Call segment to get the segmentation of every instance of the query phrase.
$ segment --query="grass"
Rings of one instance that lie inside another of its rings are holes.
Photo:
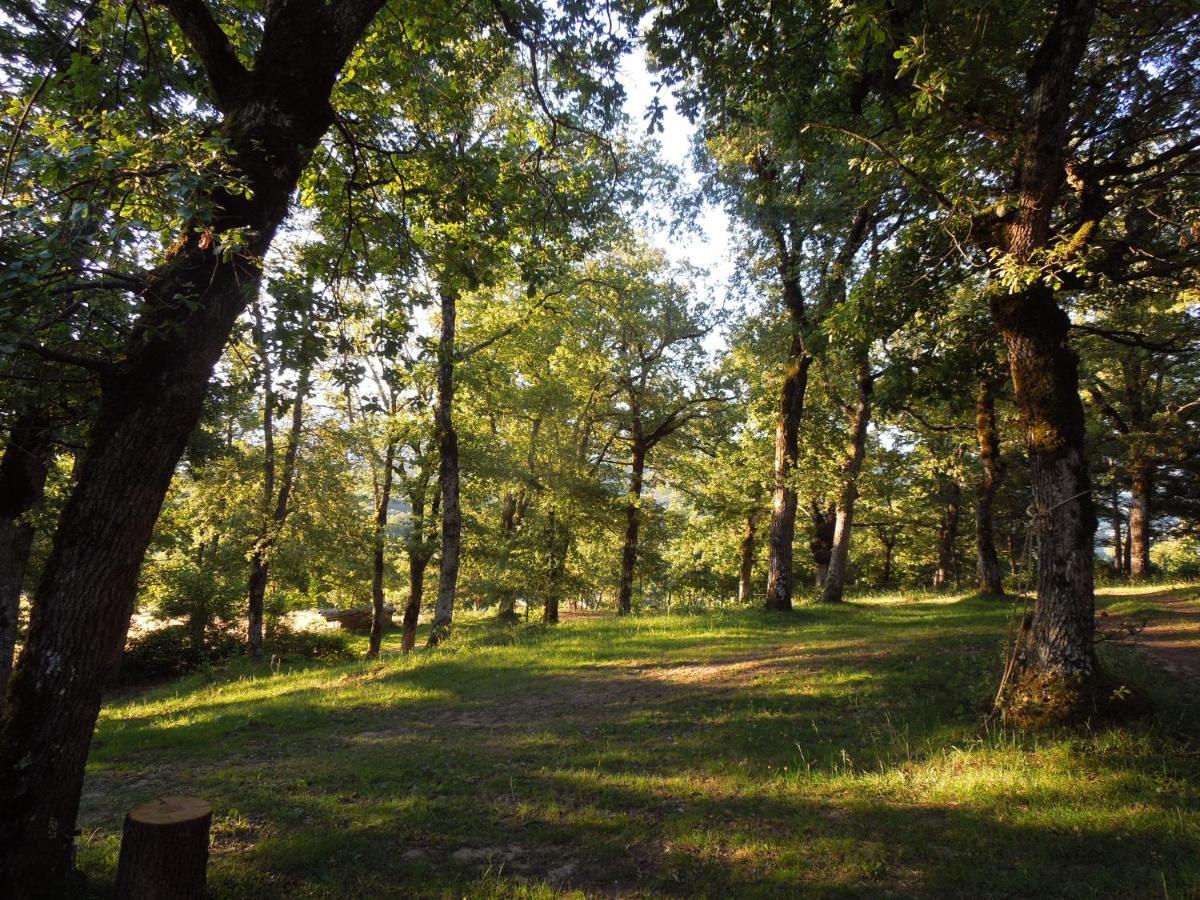
[[[85,785],[80,861],[100,897],[113,879],[122,814],[137,801],[168,793],[195,793],[215,802],[210,888],[213,898],[662,896],[667,897],[1200,897],[1200,724],[1182,687],[1125,648],[1104,647],[1107,666],[1149,688],[1161,710],[1154,722],[1093,732],[1023,735],[983,721],[1000,672],[1009,605],[994,600],[873,598],[833,608],[806,607],[785,618],[744,611],[500,628],[484,620],[465,621],[445,649],[368,663],[295,668],[278,674],[244,667],[188,679],[111,703],[102,712]],[[1114,603],[1146,603],[1128,594]]]

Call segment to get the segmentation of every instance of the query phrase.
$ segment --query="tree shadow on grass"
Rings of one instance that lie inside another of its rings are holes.
[[[86,812],[92,829],[83,857],[91,870],[109,881],[120,817],[130,804],[157,793],[196,793],[216,801],[213,897],[508,895],[530,882],[600,894],[677,896],[1134,896],[1170,887],[1172,897],[1197,887],[1194,763],[1152,756],[1143,745],[1121,752],[1077,750],[1081,773],[1065,768],[1061,787],[1015,781],[972,793],[954,772],[957,749],[975,743],[983,754],[1011,752],[1022,766],[1041,767],[1039,739],[981,741],[977,710],[998,675],[1004,614],[988,601],[948,605],[804,611],[802,627],[733,616],[705,631],[616,624],[603,637],[619,645],[590,653],[589,636],[562,631],[541,639],[532,657],[517,648],[443,654],[411,663],[331,670],[336,700],[315,689],[185,706],[203,720],[182,721],[145,745],[152,721],[102,729]],[[1160,793],[1168,767],[1183,767],[1173,796]],[[1170,824],[1169,803],[1186,807],[1176,826]],[[949,778],[948,784],[920,785],[921,778]]]

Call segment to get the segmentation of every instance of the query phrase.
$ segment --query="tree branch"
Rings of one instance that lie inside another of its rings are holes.
[[[249,73],[239,59],[230,41],[213,17],[205,0],[158,0],[169,12],[197,55],[206,73],[214,94],[217,105],[223,111],[228,112],[242,93],[249,78]]]

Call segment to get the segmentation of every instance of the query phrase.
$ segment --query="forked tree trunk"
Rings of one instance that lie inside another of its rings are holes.
[[[884,549],[884,555],[882,577],[882,586],[887,587],[891,585],[893,580],[893,561],[896,539],[894,535],[883,534],[881,530],[880,540]]]
[[[782,388],[776,428],[772,517],[768,532],[768,570],[765,609],[783,611],[791,610],[794,591],[793,567],[797,497],[791,480],[798,455],[799,428],[803,415],[809,373],[813,359],[803,340],[811,323],[799,274],[800,246],[793,222],[783,224],[776,222],[767,230],[775,246],[777,267],[781,280],[783,300],[793,328],[788,363]],[[824,314],[845,297],[845,273],[867,236],[872,218],[870,207],[864,206],[856,211],[822,286],[817,313]],[[778,174],[768,167],[758,170],[759,177],[773,182]]]
[[[407,653],[413,649],[423,600],[425,572],[435,550],[435,534],[430,531],[439,516],[440,498],[436,494],[426,516],[426,500],[429,484],[429,474],[423,469],[420,479],[409,486],[409,497],[413,526],[406,540],[409,575],[409,593],[402,619],[402,652]]]
[[[976,572],[977,590],[982,594],[1000,596],[1004,593],[999,557],[996,549],[994,518],[994,502],[1004,470],[995,413],[995,390],[998,385],[995,381],[982,380],[978,388],[976,414],[976,431],[983,473],[976,487],[975,543],[976,547]]]
[[[436,421],[439,443],[439,475],[442,509],[442,550],[436,603],[427,646],[435,647],[449,636],[452,623],[460,556],[462,519],[460,501],[458,440],[453,421],[456,308],[456,295],[444,289],[441,293],[441,321],[438,356]]]
[[[866,441],[870,417],[874,379],[866,364],[860,364],[856,374],[858,396],[851,420],[850,443],[842,467],[832,550],[827,574],[819,599],[823,603],[842,602],[848,572],[849,554],[853,524],[855,503],[858,495],[858,479],[865,454]]]
[[[216,191],[207,223],[189,223],[170,258],[149,278],[139,323],[121,360],[104,373],[99,407],[35,595],[28,641],[11,677],[0,726],[0,882],[14,898],[51,891],[51,882],[70,873],[84,767],[104,685],[120,659],[132,612],[140,566],[175,467],[199,419],[211,373],[238,318],[259,286],[261,260],[287,213],[292,189],[333,116],[328,99],[340,67],[381,5],[377,0],[349,0],[336,6],[290,4],[267,18],[254,71],[246,72],[216,24],[181,12],[185,34],[192,36],[224,114],[222,130],[233,167],[243,175],[250,190],[233,194]],[[234,253],[221,253],[221,237],[233,231],[245,240]]]
[[[629,615],[632,611],[632,603],[634,580],[637,557],[641,514],[640,508],[646,453],[646,448],[639,438],[635,436],[630,483],[625,510],[626,524],[621,563],[621,573],[617,609],[618,615]]]
[[[812,506],[813,536],[809,545],[814,564],[814,587],[821,590],[825,585],[833,550],[836,521],[836,503],[831,503],[827,510],[822,510],[814,500]]]
[[[752,582],[759,510],[755,509],[747,512],[743,534],[739,549],[739,556],[740,560],[738,588],[738,603],[749,603],[753,595]]]
[[[379,495],[376,506],[373,523],[372,620],[367,658],[377,658],[380,652],[386,620],[385,612],[386,530],[392,488],[396,446],[396,439],[389,439],[385,451]]]
[[[52,453],[52,433],[48,422],[37,412],[33,411],[21,416],[13,425],[0,465],[0,707],[11,670],[19,626],[20,600],[24,577],[34,537],[34,526],[25,516],[43,499]]]
[[[792,476],[798,453],[798,438],[812,358],[804,349],[799,325],[793,325],[797,330],[793,338],[788,366],[784,380],[776,425],[772,513],[768,533],[768,568],[766,609],[786,611],[792,609],[795,526],[797,508],[797,495],[792,483]]]
[[[1151,573],[1151,562],[1150,558],[1151,538],[1150,530],[1151,516],[1151,496],[1153,488],[1153,468],[1146,460],[1137,459],[1134,464],[1131,473],[1130,541],[1130,577],[1135,580],[1146,579]]]
[[[943,474],[940,478],[941,482],[941,513],[938,531],[938,562],[933,581],[934,590],[947,590],[957,582],[958,563],[956,546],[961,506],[961,487],[952,476]]]

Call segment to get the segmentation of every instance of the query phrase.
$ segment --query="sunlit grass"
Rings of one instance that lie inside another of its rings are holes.
[[[81,861],[102,896],[115,864],[121,816],[133,802],[163,793],[196,793],[214,801],[213,897],[265,897],[836,896],[1200,896],[1200,809],[1197,723],[1188,693],[1124,647],[1104,647],[1108,667],[1149,687],[1160,707],[1157,721],[1116,729],[1027,736],[984,719],[1002,664],[1009,603],[977,598],[863,597],[837,608],[802,607],[787,617],[735,611],[508,627],[468,614],[449,646],[434,653],[385,654],[381,662],[299,667],[277,674],[244,663],[115,701],[103,711],[85,789]],[[1103,602],[1152,604],[1149,593],[1112,591]]]

